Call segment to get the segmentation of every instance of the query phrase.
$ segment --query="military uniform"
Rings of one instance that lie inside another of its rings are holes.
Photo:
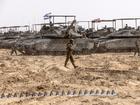
[[[18,39],[16,39],[14,44],[11,49],[11,54],[12,56],[14,52],[17,56],[17,42],[18,42],[20,37],[18,35]]]
[[[69,60],[69,58],[71,62],[75,69],[77,67],[74,62],[73,56],[72,52],[73,54],[73,40],[70,40],[69,44],[68,42],[67,45],[66,49],[67,51],[65,63],[65,68]]]
[[[16,45],[14,43],[14,45],[11,49],[11,54],[12,56],[14,52],[17,56],[17,54]]]
[[[128,29],[128,24],[126,24],[125,29]]]
[[[137,52],[139,57],[140,55],[140,53],[138,41],[136,41],[135,44],[136,47],[135,48],[134,57],[136,54]]]

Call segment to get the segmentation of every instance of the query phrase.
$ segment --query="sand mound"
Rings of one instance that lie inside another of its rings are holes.
[[[100,54],[84,55],[86,56],[81,55],[76,57],[75,62],[80,68],[73,69],[71,63],[67,63],[69,68],[65,68],[64,65],[65,56],[12,56],[8,55],[7,50],[0,50],[0,60],[1,58],[0,65],[0,92],[6,91],[10,92],[21,91],[32,91],[63,90],[79,90],[92,89],[94,90],[99,89],[103,89],[108,90],[112,89],[117,90],[118,96],[114,97],[96,97],[92,96],[74,97],[44,97],[36,98],[22,99],[14,100],[10,99],[6,101],[2,100],[0,101],[0,105],[44,105],[44,103],[47,105],[123,105],[139,105],[140,101],[140,73],[140,57],[133,57],[131,53],[113,54],[112,53],[106,54]]]

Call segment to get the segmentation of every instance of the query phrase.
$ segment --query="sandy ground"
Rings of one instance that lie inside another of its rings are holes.
[[[62,90],[82,90],[86,89],[90,90],[90,89],[94,90],[98,89],[101,90],[101,89],[105,90],[112,89],[116,91],[118,95],[109,97],[97,96],[57,96],[37,97],[23,98],[25,99],[19,98],[0,99],[0,105],[140,105],[140,57],[134,56],[133,57],[133,53],[126,53],[116,54],[114,53],[98,54],[74,56],[76,63],[80,68],[74,69],[70,63],[68,64],[68,68],[63,67],[65,59],[65,56],[10,56],[8,50],[0,50],[0,93],[7,92],[35,91],[39,91]]]

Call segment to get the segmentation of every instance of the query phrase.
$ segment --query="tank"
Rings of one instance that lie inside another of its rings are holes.
[[[94,46],[94,40],[89,38],[83,37],[83,35],[78,33],[74,24],[76,23],[76,20],[73,20],[70,25],[66,26],[67,25],[56,26],[51,22],[50,22],[48,27],[45,23],[42,27],[41,30],[37,33],[32,33],[28,32],[22,33],[18,33],[10,32],[0,36],[0,48],[7,48],[9,49],[14,46],[17,50],[23,54],[28,55],[42,55],[46,54],[53,55],[61,55],[65,54],[66,50],[66,44],[70,41],[68,40],[73,39],[74,41],[74,53],[77,54],[88,54],[92,52],[93,52]]]
[[[140,47],[140,30],[138,29],[131,28],[127,29],[123,28],[125,29],[121,29],[117,31],[107,35],[108,36],[97,38],[94,39],[95,43],[97,43],[98,44],[96,48],[96,52],[131,52],[135,51],[136,47],[135,43],[137,40]]]
[[[87,30],[84,32],[80,32],[80,31],[76,24],[76,20],[75,19],[69,24],[63,23],[55,23],[50,21],[49,23],[42,24],[42,26],[39,32],[34,31],[32,32],[28,31],[24,32],[17,31],[19,32],[12,31],[12,30],[8,32],[0,34],[0,48],[5,48],[10,49],[14,47],[20,52],[25,55],[42,55],[46,54],[53,55],[62,55],[66,53],[66,45],[69,41],[70,39],[74,39],[74,53],[77,54],[89,54],[97,52],[102,52],[100,53],[109,52],[130,52],[135,50],[136,46],[135,47],[135,42],[138,41],[140,46],[140,41],[137,40],[139,40],[140,36],[140,27],[137,29],[127,26],[124,28],[117,30],[112,27],[104,27],[103,29],[99,30],[93,32],[93,30]]]

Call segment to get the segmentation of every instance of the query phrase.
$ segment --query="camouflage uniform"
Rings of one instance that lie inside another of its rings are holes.
[[[139,57],[140,55],[140,53],[138,41],[136,41],[135,44],[136,48],[135,49],[134,56],[135,56],[137,52]]]
[[[65,63],[65,68],[69,60],[69,58],[71,62],[75,69],[77,67],[74,62],[73,56],[72,52],[73,54],[73,41],[72,38],[68,44],[67,42],[67,48],[66,46],[67,53]]]
[[[11,49],[11,54],[12,56],[14,52],[17,56],[16,44],[14,44]]]
[[[12,56],[14,52],[17,56],[17,52],[19,52],[24,55],[27,53],[25,52],[27,47],[28,50],[27,46],[20,45],[14,44],[14,45],[11,49],[11,54]],[[34,49],[33,48],[33,50],[34,50]]]

